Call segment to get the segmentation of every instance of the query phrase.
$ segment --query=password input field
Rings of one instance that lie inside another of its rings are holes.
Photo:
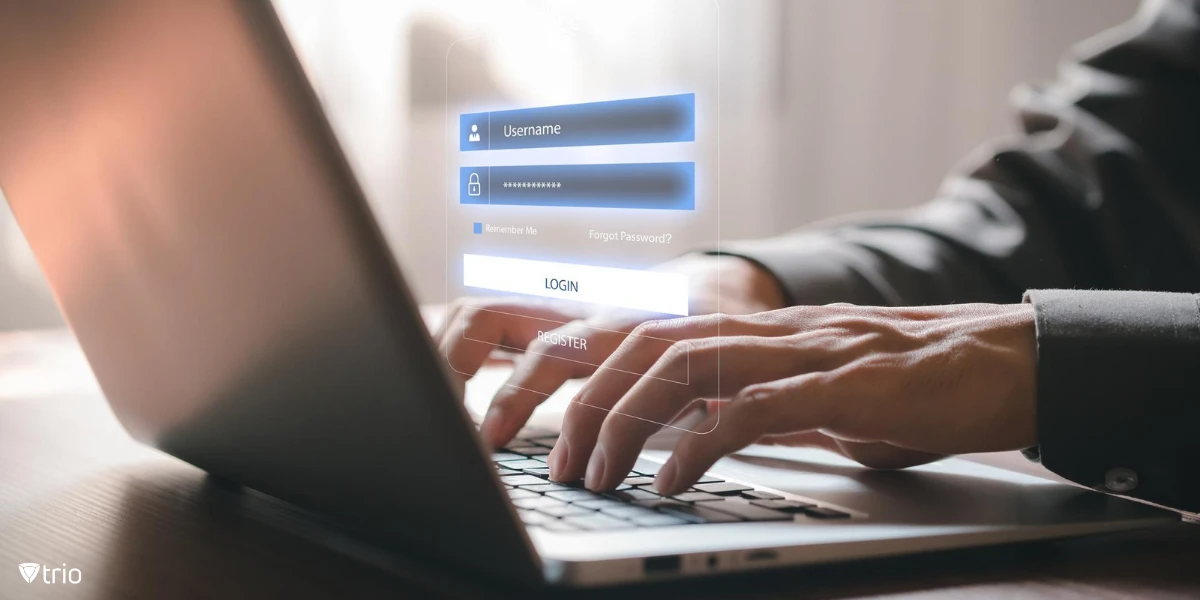
[[[679,210],[695,210],[695,162],[671,162],[667,163],[642,163],[460,167],[460,204],[468,204]]]

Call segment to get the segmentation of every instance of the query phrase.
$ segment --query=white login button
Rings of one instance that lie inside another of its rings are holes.
[[[676,315],[688,315],[688,277],[682,274],[658,272],[469,254],[464,254],[464,285],[468,287],[576,301]]]

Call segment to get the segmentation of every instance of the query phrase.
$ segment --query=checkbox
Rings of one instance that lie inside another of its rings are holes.
[[[475,222],[473,225],[473,234],[482,234],[483,230],[483,224],[480,222]]]

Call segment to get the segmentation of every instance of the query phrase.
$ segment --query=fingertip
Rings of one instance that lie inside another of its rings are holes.
[[[564,481],[568,464],[569,456],[569,445],[560,438],[556,443],[547,459],[549,470],[550,479],[560,482]]]
[[[605,480],[606,458],[603,446],[597,445],[592,454],[588,462],[585,480],[585,486],[589,489],[595,491],[602,489]]]
[[[674,489],[678,468],[675,459],[671,457],[664,465],[656,476],[654,482],[654,486],[658,493],[665,496],[671,496],[676,494]]]

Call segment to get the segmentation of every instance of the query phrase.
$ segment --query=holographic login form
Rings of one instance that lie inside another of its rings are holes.
[[[503,296],[572,303],[592,308],[643,311],[648,317],[689,315],[689,283],[687,275],[656,270],[655,266],[692,251],[718,249],[720,237],[719,67],[718,12],[716,3],[682,0],[653,3],[657,10],[683,11],[692,31],[707,31],[709,36],[666,37],[676,54],[680,43],[689,46],[689,64],[650,77],[639,64],[639,45],[652,54],[659,45],[655,38],[605,39],[605,26],[614,16],[606,2],[570,3],[575,9],[568,17],[557,14],[536,30],[500,26],[454,43],[446,56],[447,214],[447,301],[462,297]],[[530,84],[501,86],[481,79],[493,60],[502,62],[516,80]],[[636,31],[628,22],[619,30]]]

